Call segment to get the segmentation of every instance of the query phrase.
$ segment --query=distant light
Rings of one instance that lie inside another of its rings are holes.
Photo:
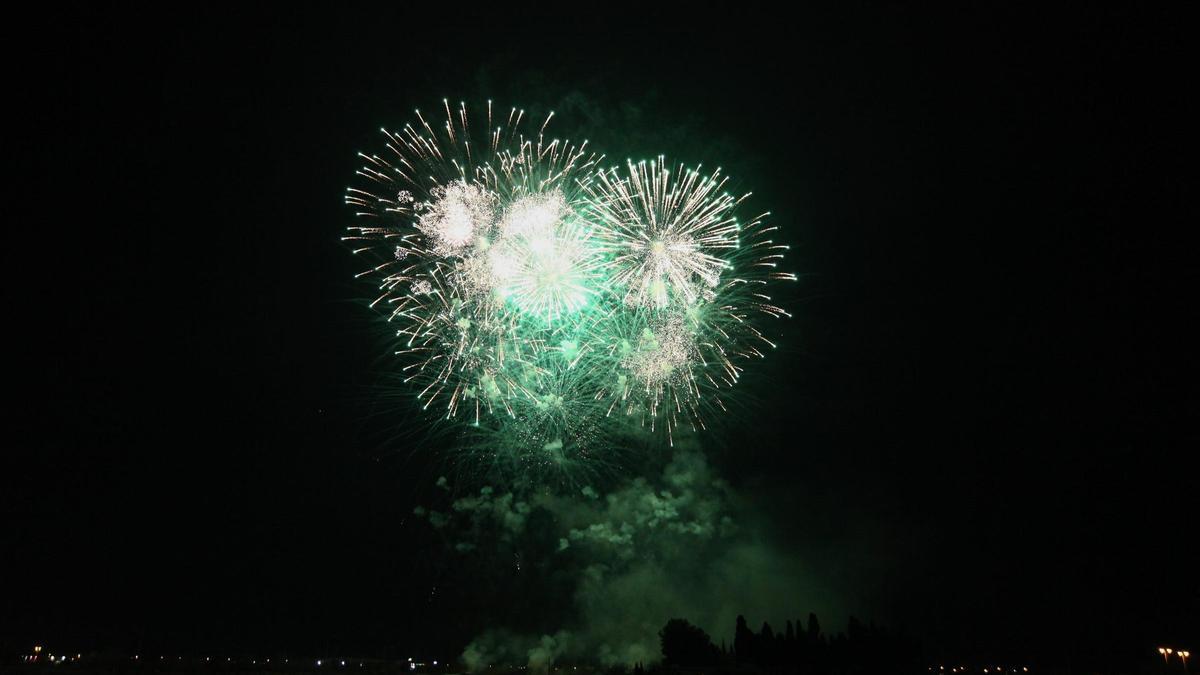
[[[322,665],[322,660],[318,659],[316,662],[317,667]]]

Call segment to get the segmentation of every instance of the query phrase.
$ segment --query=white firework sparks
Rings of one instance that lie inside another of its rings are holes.
[[[612,430],[617,419],[665,429],[669,438],[681,423],[700,429],[741,375],[745,360],[760,358],[772,344],[756,326],[755,315],[787,316],[765,292],[773,281],[796,278],[775,270],[787,247],[772,240],[761,216],[742,223],[734,213],[745,198],[728,195],[723,173],[668,167],[662,159],[601,171],[602,157],[568,142],[544,138],[545,124],[529,139],[518,130],[524,113],[513,109],[504,122],[493,118],[490,103],[485,124],[469,124],[465,105],[454,111],[445,104],[446,120],[435,129],[422,115],[398,132],[386,131],[386,156],[360,154],[368,163],[358,172],[368,183],[348,189],[346,200],[365,221],[344,238],[374,262],[362,275],[375,279],[379,292],[372,305],[386,307],[400,343],[403,379],[413,386],[422,405],[453,419],[465,410],[475,426],[510,438],[496,447],[515,448],[528,443],[530,452],[552,452],[561,459],[566,449],[613,442],[600,429]],[[471,130],[487,132],[477,144]]]
[[[656,161],[627,164],[628,176],[622,176],[614,169],[600,174],[587,188],[599,238],[613,257],[613,284],[624,289],[624,302],[634,306],[664,308],[676,297],[686,304],[693,304],[718,285],[728,264],[722,255],[738,247],[739,224],[732,212],[740,201],[721,191],[727,180],[717,171],[707,177],[690,170],[683,170],[678,178],[660,159]]]
[[[685,326],[684,322],[676,317],[672,318],[655,329],[645,328],[636,349],[623,359],[622,365],[634,374],[637,380],[651,395],[660,396],[664,385],[671,383],[686,383],[691,377],[690,368],[697,360],[698,353],[694,336]]]
[[[508,209],[498,228],[499,239],[490,250],[490,267],[498,293],[531,315],[543,317],[548,322],[581,309],[597,291],[600,272],[603,261],[601,253],[589,240],[588,228],[578,221],[560,190],[526,197],[515,201]]]
[[[443,187],[436,187],[431,190],[432,201],[422,205],[419,209],[421,214],[415,226],[430,240],[434,254],[447,257],[459,255],[476,244],[477,239],[488,236],[494,217],[495,195],[482,187],[460,180]]]

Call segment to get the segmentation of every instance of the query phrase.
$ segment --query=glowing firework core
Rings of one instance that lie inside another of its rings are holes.
[[[571,212],[560,190],[521,198],[509,206],[499,226],[499,238],[490,251],[491,268],[498,293],[523,311],[550,321],[563,315],[573,313],[585,305],[589,296],[596,293],[603,261],[595,247],[591,245],[586,229]]]
[[[440,255],[447,257],[459,254],[476,240],[477,233],[482,234],[493,219],[494,196],[477,186],[457,180],[446,187],[435,187],[431,191],[434,201],[422,205],[422,212],[415,225],[434,245],[434,250]]]

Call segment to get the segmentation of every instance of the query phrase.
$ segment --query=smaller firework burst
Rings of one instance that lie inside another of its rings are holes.
[[[681,179],[660,160],[628,164],[626,176],[614,169],[599,173],[595,182],[588,189],[598,237],[613,257],[613,283],[623,289],[624,301],[632,306],[665,308],[675,300],[691,305],[706,294],[710,300],[723,275],[730,267],[724,255],[738,249],[740,228],[732,213],[740,201],[721,191],[727,180],[717,171],[706,177],[693,170],[680,169]]]

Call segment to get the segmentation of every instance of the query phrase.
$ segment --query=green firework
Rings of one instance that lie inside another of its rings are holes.
[[[371,264],[360,276],[374,282],[379,290],[372,304],[384,311],[397,336],[398,368],[424,409],[461,426],[470,456],[522,466],[572,466],[580,462],[603,462],[622,438],[662,433],[669,444],[680,426],[702,431],[711,416],[720,414],[746,363],[773,347],[755,323],[788,315],[770,300],[771,284],[796,278],[777,269],[787,247],[773,241],[766,213],[743,221],[737,214],[749,195],[731,196],[722,173],[669,165],[662,158],[610,168],[586,146],[544,136],[552,113],[533,136],[522,132],[523,112],[514,109],[500,121],[488,103],[486,120],[472,120],[465,107],[445,107],[445,120],[434,127],[420,114],[400,131],[383,130],[386,148],[378,154],[365,155],[358,186],[348,188],[346,200],[361,220],[345,239]]]

